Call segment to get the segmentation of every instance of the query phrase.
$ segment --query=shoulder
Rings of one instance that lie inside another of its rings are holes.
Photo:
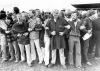
[[[65,19],[61,17],[58,17],[59,20],[65,21]]]

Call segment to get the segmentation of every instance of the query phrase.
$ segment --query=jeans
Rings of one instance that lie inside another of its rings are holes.
[[[1,48],[2,58],[3,60],[7,60],[7,52],[6,49],[7,51],[6,44],[6,39],[5,35],[0,35],[0,40]]]
[[[31,55],[32,61],[36,60],[36,51],[37,49],[37,53],[39,58],[39,62],[42,62],[43,60],[42,49],[40,48],[39,39],[30,39],[31,49]],[[35,51],[35,47],[36,45],[36,49]]]
[[[73,48],[74,50],[74,44],[75,46],[76,51],[75,56],[76,56],[75,61],[75,65],[76,67],[81,66],[81,51],[80,38],[79,37],[71,36],[69,38],[69,42],[68,40],[69,44],[69,59],[68,60],[70,65],[74,65],[73,52],[74,52]]]
[[[62,49],[59,49],[60,61],[61,65],[65,65],[65,59],[64,52],[64,48],[60,48]],[[58,49],[54,49],[53,51],[52,49],[52,58],[51,63],[54,64],[56,63],[56,50]]]
[[[21,54],[21,61],[25,61],[25,52],[26,52],[27,63],[30,64],[31,64],[32,61],[31,56],[30,48],[30,44],[27,45],[19,44],[19,46]],[[24,53],[24,47],[25,45],[25,50],[26,50]]]
[[[15,55],[15,59],[18,60],[19,60],[19,49],[17,41],[12,41],[14,42],[8,42],[9,50],[11,57],[12,58],[14,58],[14,53]],[[14,52],[15,50],[15,54]]]
[[[48,65],[49,63],[50,51],[50,38],[48,36],[44,36],[44,40],[45,46],[44,50],[45,48],[44,53],[44,57],[45,65]]]

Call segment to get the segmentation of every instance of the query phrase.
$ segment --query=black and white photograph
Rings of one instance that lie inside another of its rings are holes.
[[[100,0],[0,0],[0,71],[100,71]]]

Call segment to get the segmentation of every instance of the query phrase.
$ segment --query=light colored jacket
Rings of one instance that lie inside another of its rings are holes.
[[[3,30],[7,30],[7,26],[4,20],[0,20],[0,28],[5,29]],[[2,34],[0,31],[0,36],[3,35],[5,34]]]
[[[35,28],[35,24],[41,24],[41,22],[40,18],[36,17],[34,18],[29,20],[29,28],[34,29]],[[32,31],[30,34],[30,39],[39,39],[39,31]]]

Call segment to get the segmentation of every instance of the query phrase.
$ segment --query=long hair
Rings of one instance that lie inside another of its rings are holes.
[[[14,7],[13,9],[15,14],[18,14],[20,12],[18,7]]]

